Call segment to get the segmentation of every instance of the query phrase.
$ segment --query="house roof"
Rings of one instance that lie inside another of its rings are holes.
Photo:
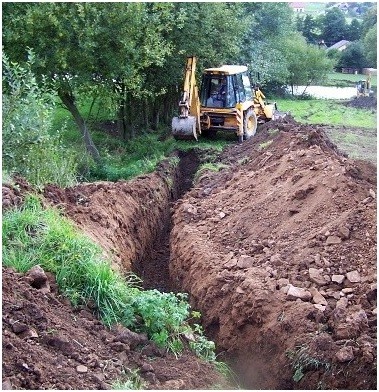
[[[290,7],[295,8],[305,8],[305,3],[301,2],[292,2],[288,5],[290,5]]]
[[[328,48],[329,49],[338,49],[346,45],[350,44],[350,41],[346,40],[342,40],[338,42]]]

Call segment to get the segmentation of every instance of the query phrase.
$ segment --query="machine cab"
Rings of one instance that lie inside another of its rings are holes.
[[[234,108],[237,103],[241,103],[253,100],[252,91],[247,71],[247,67],[243,66],[234,66],[226,65],[219,68],[211,68],[205,70],[202,79],[200,97],[201,106],[209,108]]]

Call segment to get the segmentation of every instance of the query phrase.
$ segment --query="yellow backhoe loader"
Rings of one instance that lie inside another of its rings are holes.
[[[278,114],[275,103],[268,104],[264,101],[265,97],[257,85],[252,90],[246,66],[234,65],[224,65],[220,67],[205,69],[202,76],[200,95],[197,87],[195,75],[196,69],[196,57],[192,56],[187,58],[184,79],[184,86],[179,105],[179,116],[172,119],[172,133],[175,139],[197,139],[201,133],[215,134],[218,130],[234,132],[240,142],[255,135],[258,122],[265,122],[276,118]]]
[[[366,78],[366,80],[362,80],[358,81],[357,86],[356,84],[357,90],[357,98],[362,97],[369,97],[373,96],[374,92],[371,88],[371,73],[369,73]]]

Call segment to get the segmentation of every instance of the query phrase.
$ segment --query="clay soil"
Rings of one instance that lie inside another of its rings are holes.
[[[202,322],[209,337],[216,342],[220,358],[228,362],[236,372],[240,386],[250,389],[376,389],[377,290],[376,285],[376,166],[368,162],[349,159],[328,138],[322,126],[300,125],[289,117],[279,123],[273,122],[261,126],[256,136],[240,145],[232,144],[216,160],[227,167],[218,172],[206,172],[189,188],[197,165],[208,158],[198,150],[178,154],[181,163],[177,169],[163,162],[155,172],[128,182],[82,184],[72,188],[61,189],[53,185],[46,186],[43,193],[47,204],[58,206],[86,233],[101,245],[115,267],[122,272],[133,270],[143,277],[147,288],[189,292],[192,306],[202,312]],[[73,309],[56,290],[53,277],[49,275],[50,291],[42,291],[32,286],[30,278],[3,268],[3,388],[26,389],[106,389],[126,368],[139,369],[148,389],[206,389],[225,386],[213,367],[186,353],[178,359],[160,350],[144,337],[119,327],[106,329],[87,308]],[[21,203],[27,185],[20,180],[18,187],[3,186],[3,208],[10,208]]]

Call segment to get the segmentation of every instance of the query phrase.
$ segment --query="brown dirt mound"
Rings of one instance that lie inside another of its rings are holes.
[[[373,96],[374,97],[358,97],[352,100],[345,103],[346,106],[351,107],[363,109],[370,109],[377,110],[377,98]]]
[[[201,177],[196,185],[176,207],[171,236],[170,271],[175,282],[183,289],[191,293],[193,305],[201,309],[208,332],[215,338],[219,349],[235,359],[235,365],[249,388],[332,388],[365,389],[376,388],[376,168],[371,164],[353,161],[340,154],[324,133],[321,126],[304,126],[287,119],[284,123],[266,124],[257,137],[241,145],[228,148],[221,160],[230,164],[230,168]]]
[[[167,163],[161,165],[156,172],[129,182],[83,184],[65,190],[52,185],[45,187],[44,194],[49,202],[59,207],[87,233],[101,245],[121,271],[136,269],[147,279],[149,287],[174,287],[190,293],[192,305],[203,312],[203,323],[227,360],[231,361],[247,388],[280,389],[376,389],[376,168],[367,162],[350,160],[326,137],[323,126],[303,126],[288,117],[282,121],[264,124],[254,138],[240,145],[231,145],[218,159],[230,166],[220,172],[203,174],[189,193],[181,196],[180,187],[188,187],[188,179]],[[3,378],[17,388],[96,389],[106,387],[127,364],[144,369],[151,388],[182,389],[206,388],[218,382],[211,368],[201,363],[187,366],[188,354],[176,362],[167,356],[150,358],[147,353],[122,349],[113,332],[104,328],[85,309],[73,310],[55,293],[44,294],[32,287],[24,277],[8,270],[3,270]],[[35,330],[39,337],[22,338],[14,330],[15,319]],[[9,186],[9,206],[19,204],[12,197],[21,197]],[[161,261],[170,259],[171,282],[167,285],[167,262]],[[77,373],[76,365],[87,366],[88,373]],[[182,169],[197,159],[195,155],[189,156]],[[155,351],[151,343],[147,343],[147,350]],[[170,209],[175,213],[170,224]],[[172,225],[171,236],[165,235]],[[170,247],[164,238],[170,238]]]
[[[19,389],[98,390],[110,389],[112,384],[130,370],[138,370],[144,383],[144,389],[203,389],[217,385],[223,385],[220,377],[216,375],[212,366],[200,360],[190,353],[184,353],[178,361],[174,356],[159,349],[143,335],[136,334],[118,325],[109,330],[84,307],[73,309],[68,302],[57,293],[54,278],[48,274],[49,285],[39,289],[33,287],[30,276],[17,273],[12,270],[2,268],[2,364],[3,389]]]

